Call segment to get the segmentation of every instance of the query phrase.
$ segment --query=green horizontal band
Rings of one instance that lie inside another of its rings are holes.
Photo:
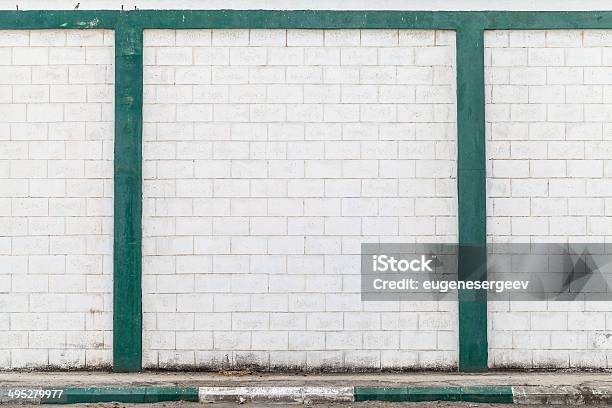
[[[508,386],[486,386],[454,387],[450,386],[448,387],[355,387],[354,394],[355,401],[373,401],[404,402],[447,401],[480,402],[487,403],[513,403],[512,387]]]
[[[306,10],[285,11],[273,10],[128,10],[124,11],[112,10],[44,10],[14,11],[0,11],[0,28],[5,29],[75,29],[97,28],[112,29],[116,27],[119,17],[128,18],[133,26],[152,29],[161,28],[177,29],[186,28],[311,28],[325,29],[355,28],[372,29],[379,28],[474,29],[612,29],[612,11],[416,11]]]
[[[152,403],[168,401],[189,401],[196,402],[199,400],[197,387],[86,387],[82,388],[76,387],[70,387],[68,388],[53,388],[55,390],[59,389],[63,391],[60,397],[56,398],[45,398],[41,399],[41,404],[62,404],[85,403],[116,402],[131,403]]]
[[[134,22],[148,28],[180,29],[185,28],[262,28],[266,29],[285,28],[324,29],[359,28],[366,29],[395,28],[446,29],[588,29],[612,28],[612,11],[542,11],[538,12],[528,11],[406,11],[392,10],[388,11],[334,10],[294,10],[290,11],[270,10],[134,10],[127,13]]]
[[[113,29],[116,25],[119,14],[117,11],[107,10],[87,11],[59,10],[53,11],[49,10],[19,11],[0,11],[0,28],[4,30],[11,29],[27,30],[34,29]]]

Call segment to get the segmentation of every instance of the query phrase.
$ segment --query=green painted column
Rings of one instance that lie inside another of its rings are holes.
[[[457,48],[457,112],[458,148],[457,169],[459,246],[458,261],[458,272],[460,280],[486,280],[486,172],[485,127],[484,66],[484,30],[477,24],[465,24],[457,30],[456,38]],[[478,291],[460,291],[458,296],[459,330],[459,370],[466,372],[486,371],[488,366],[487,317],[487,301],[486,290]]]
[[[113,371],[120,372],[138,371],[142,369],[142,304],[141,273],[142,266],[141,255],[142,183],[142,110],[143,88],[143,31],[140,25],[130,21],[128,13],[120,13],[115,33],[115,133],[114,156],[114,270],[113,305]]]

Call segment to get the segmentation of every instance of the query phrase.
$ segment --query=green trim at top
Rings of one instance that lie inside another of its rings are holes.
[[[607,11],[579,12],[490,11],[369,11],[295,10],[287,11],[265,10],[137,10],[128,12],[132,21],[137,22],[144,28],[173,29],[200,28],[289,28],[322,29],[361,28],[366,29],[389,28],[445,29],[471,28],[476,29],[531,29],[612,28],[612,12]]]
[[[287,28],[322,29],[361,28],[365,29],[388,28],[445,29],[612,29],[612,11],[396,11],[367,11],[297,10],[287,11],[265,10],[132,10],[128,11],[108,10],[38,10],[34,11],[0,11],[0,29],[115,29],[119,23],[120,17],[129,19],[131,27],[147,29],[166,28],[170,29],[203,28]]]
[[[109,10],[87,11],[62,11],[40,11],[0,11],[0,29],[75,29],[114,29],[117,24],[117,20],[120,12]]]

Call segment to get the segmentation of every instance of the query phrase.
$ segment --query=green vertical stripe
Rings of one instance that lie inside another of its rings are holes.
[[[117,372],[139,371],[142,367],[141,233],[142,195],[142,96],[143,92],[142,29],[129,20],[126,14],[120,14],[115,33],[115,124],[114,169],[114,252],[113,370]]]
[[[457,107],[458,151],[457,176],[459,241],[458,266],[459,279],[481,280],[486,278],[486,164],[485,141],[484,56],[484,31],[477,25],[457,29]],[[485,371],[488,367],[487,320],[487,305],[486,290],[478,291],[460,291],[458,308],[459,318],[459,370],[468,372]]]

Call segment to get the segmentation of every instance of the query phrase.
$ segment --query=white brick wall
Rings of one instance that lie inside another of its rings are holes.
[[[612,85],[612,31],[561,31],[492,31],[485,34],[487,144],[488,158],[488,233],[490,242],[607,242],[612,234]],[[609,338],[612,327],[612,304],[608,302],[517,302],[510,304],[502,302],[489,302],[490,365],[497,367],[610,367],[612,363],[612,343]]]
[[[112,337],[112,293],[113,95],[113,32],[98,30],[0,31],[0,368],[53,366],[66,367],[97,367],[110,364]]]
[[[454,302],[362,303],[359,294],[359,246],[361,242],[456,242],[455,105],[454,33],[441,31],[379,30],[160,30],[145,31],[144,182],[143,254],[144,364],[148,367],[200,366],[214,368],[236,366],[319,368],[446,367],[456,365],[456,306]]]

